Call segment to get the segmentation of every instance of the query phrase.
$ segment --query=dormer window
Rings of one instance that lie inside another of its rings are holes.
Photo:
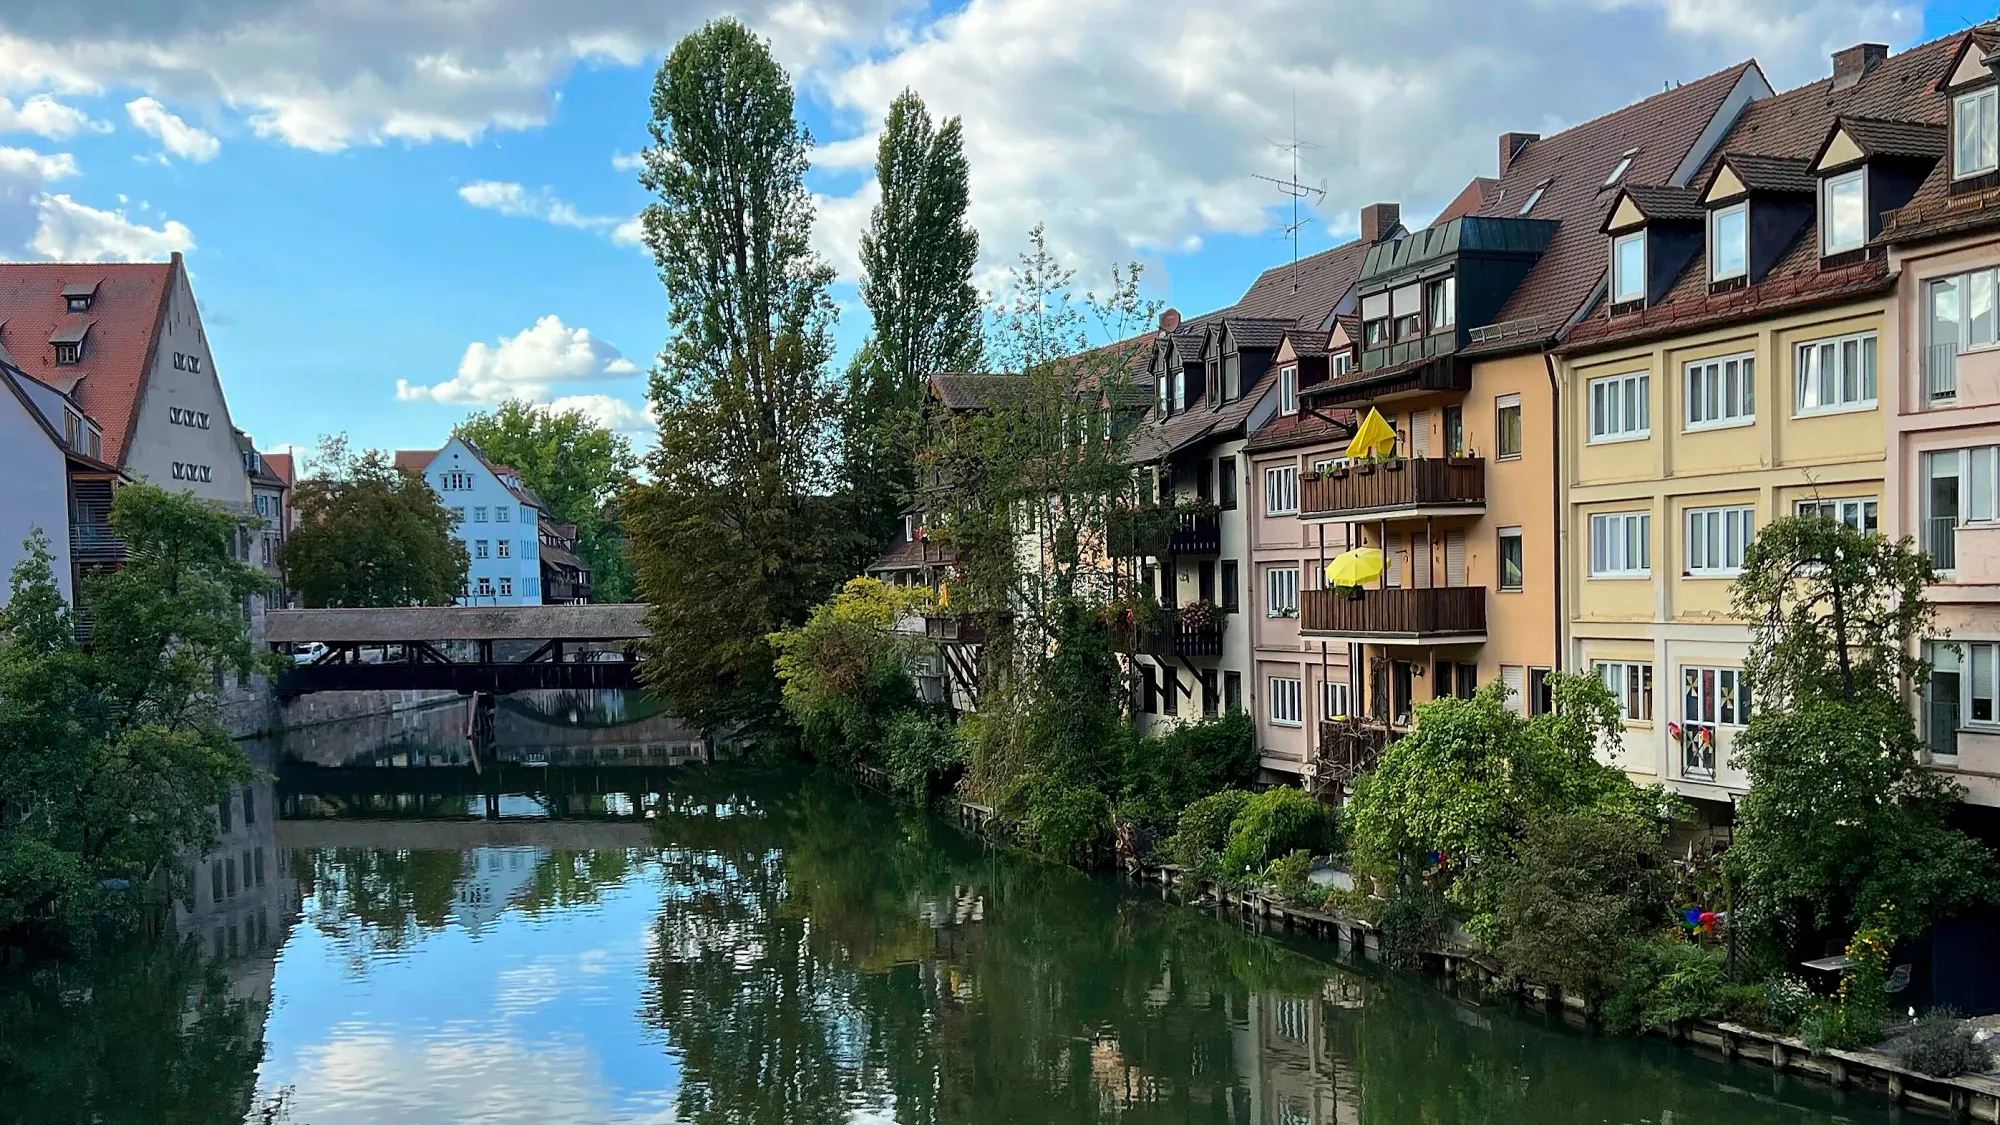
[[[1279,374],[1279,414],[1284,415],[1294,415],[1298,413],[1298,366],[1289,364],[1281,367]]]
[[[1391,295],[1395,338],[1400,341],[1416,338],[1423,335],[1423,310],[1421,304],[1421,285],[1411,284],[1397,288]]]
[[[1822,183],[1820,217],[1822,256],[1829,256],[1862,248],[1868,239],[1868,223],[1864,169],[1858,169],[1825,178]]]
[[[1187,404],[1186,383],[1186,369],[1184,365],[1178,365],[1174,368],[1172,389],[1173,397],[1173,411],[1185,410]]]
[[[2000,168],[2000,88],[1988,87],[1956,97],[1953,104],[1953,179],[1961,179],[1992,172]]]
[[[1747,202],[1739,202],[1730,206],[1715,209],[1710,212],[1709,262],[1712,283],[1746,276],[1748,264]]]
[[[917,525],[917,517],[913,514],[905,514],[905,542],[912,542],[916,539]]]
[[[1551,181],[1545,180],[1533,189],[1517,213],[1522,216],[1528,215],[1539,201]]]
[[[1643,301],[1646,295],[1645,272],[1645,231],[1640,231],[1614,237],[1612,253],[1612,302],[1618,304]]]
[[[1638,151],[1636,148],[1623,153],[1603,183],[1604,187],[1616,186],[1630,167]]]
[[[1336,378],[1347,375],[1351,372],[1353,359],[1351,354],[1343,353],[1333,356],[1332,375]]]
[[[62,366],[76,365],[80,363],[80,342],[66,342],[54,344],[56,366]]]
[[[79,313],[88,311],[91,303],[90,295],[73,295],[66,298],[67,311],[71,313]]]
[[[1218,406],[1222,399],[1222,391],[1221,360],[1211,359],[1206,362],[1204,395],[1211,408]]]
[[[1449,276],[1427,284],[1425,297],[1429,329],[1433,333],[1452,327],[1455,323],[1455,276]]]
[[[1171,392],[1171,379],[1163,373],[1157,383],[1157,413],[1163,417],[1170,415],[1172,411]]]

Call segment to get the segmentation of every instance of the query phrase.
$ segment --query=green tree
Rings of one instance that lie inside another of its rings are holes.
[[[1823,517],[1786,517],[1764,527],[1750,546],[1732,597],[1736,614],[1751,623],[1753,639],[1747,666],[1758,705],[1731,751],[1750,779],[1750,790],[1738,805],[1735,839],[1727,860],[1739,874],[1737,911],[1754,933],[1790,951],[1806,948],[1827,932],[1851,933],[1880,911],[1915,929],[1989,896],[1994,886],[1994,858],[1987,848],[1948,823],[1961,792],[1953,780],[1927,767],[1905,692],[1928,684],[1929,668],[1921,645],[1930,636],[1935,612],[1922,593],[1937,578],[1931,560],[1907,538],[1895,542]]]
[[[1596,1005],[1618,990],[1625,959],[1644,928],[1661,920],[1673,889],[1661,856],[1666,842],[1665,825],[1589,811],[1554,815],[1530,824],[1514,867],[1498,897],[1495,927],[1502,936],[1494,950],[1510,975],[1521,981],[1557,987]]]
[[[846,423],[847,465],[859,515],[876,543],[888,535],[913,487],[914,434],[925,379],[940,372],[977,370],[981,351],[981,302],[970,278],[978,256],[978,236],[968,220],[969,178],[960,119],[954,116],[935,125],[921,97],[907,89],[892,102],[878,145],[877,172],[880,196],[861,241],[860,295],[871,313],[875,334],[849,367]]]
[[[920,642],[896,630],[899,621],[931,603],[931,591],[922,587],[898,587],[869,578],[852,578],[835,597],[815,607],[803,625],[770,635],[786,711],[805,734],[808,747],[821,758],[850,761],[869,756],[894,713],[915,707],[917,699],[907,670]]]
[[[463,543],[451,534],[457,519],[420,475],[400,470],[379,450],[352,454],[343,435],[322,438],[309,475],[299,481],[293,496],[300,523],[286,540],[281,559],[287,584],[307,607],[452,605],[465,589],[470,559]]]
[[[780,692],[766,635],[799,621],[837,583],[841,560],[856,553],[832,496],[838,394],[827,374],[833,306],[826,292],[833,273],[809,248],[813,208],[803,182],[811,136],[794,119],[791,83],[763,42],[734,20],[713,21],[678,44],[659,72],[652,99],[652,139],[640,182],[658,196],[641,218],[668,294],[670,338],[650,381],[660,425],[660,444],[649,460],[653,481],[630,492],[623,505],[640,595],[651,606],[649,684],[691,721],[765,726],[778,717]]]
[[[578,553],[592,568],[592,601],[625,602],[632,597],[632,576],[621,531],[611,519],[613,501],[630,485],[637,462],[628,439],[599,423],[581,410],[560,411],[521,400],[508,400],[489,412],[474,412],[455,428],[454,434],[470,442],[495,461],[514,467],[523,481],[551,505],[549,515],[559,522],[574,524],[578,531]]]
[[[47,542],[38,533],[12,577],[12,598],[0,617],[0,945],[82,948],[100,928],[136,923],[141,895],[212,843],[217,827],[212,807],[253,774],[247,759],[221,720],[216,697],[226,669],[246,678],[258,667],[242,605],[269,585],[262,571],[236,561],[236,518],[191,498],[139,483],[119,490],[110,523],[130,549],[124,568],[86,580],[81,600],[89,609],[90,645],[79,645],[74,622],[55,585]]]
[[[1389,745],[1376,768],[1357,782],[1344,818],[1357,867],[1404,890],[1412,871],[1432,869],[1454,904],[1469,914],[1473,931],[1488,939],[1496,934],[1493,912],[1532,824],[1547,817],[1587,812],[1652,825],[1680,818],[1683,806],[1662,789],[1641,789],[1596,756],[1600,747],[1613,744],[1623,728],[1615,700],[1597,676],[1553,673],[1549,680],[1556,707],[1549,713],[1526,718],[1506,705],[1507,687],[1491,682],[1468,700],[1442,698],[1421,706],[1416,732]]]

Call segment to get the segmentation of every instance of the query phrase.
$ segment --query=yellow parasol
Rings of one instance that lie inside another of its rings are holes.
[[[1327,564],[1325,571],[1326,580],[1330,586],[1347,587],[1362,587],[1381,578],[1384,568],[1384,554],[1379,548],[1363,547],[1348,551],[1336,557]]]
[[[1394,454],[1396,446],[1396,432],[1375,408],[1371,408],[1359,426],[1346,452],[1348,458],[1358,461],[1370,458],[1385,459]]]
[[[941,583],[938,589],[937,605],[941,608],[949,608],[949,590],[948,585]]]

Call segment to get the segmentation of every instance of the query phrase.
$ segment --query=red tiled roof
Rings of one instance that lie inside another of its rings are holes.
[[[430,463],[438,454],[439,450],[397,450],[394,454],[394,463],[397,468],[420,474],[424,472]]]
[[[1776,170],[1785,162],[1806,162],[1816,155],[1837,119],[1861,117],[1922,124],[1943,124],[1950,102],[1934,88],[1941,69],[1948,66],[1968,33],[1962,32],[1889,56],[1844,90],[1834,90],[1831,77],[1749,104],[1694,182],[1705,184],[1725,159],[1735,170],[1757,164]],[[1665,297],[1645,310],[1612,318],[1602,308],[1572,331],[1567,344],[1600,346],[1765,315],[1780,309],[1868,295],[1892,284],[1880,259],[1822,269],[1816,215],[1761,280],[1743,289],[1710,295],[1705,247],[1698,251]],[[1597,254],[1605,257],[1601,238]]]
[[[99,423],[103,433],[104,460],[122,466],[149,373],[171,283],[182,266],[178,252],[167,263],[0,263],[0,341],[26,374],[52,386],[81,373],[76,393],[85,411]],[[56,367],[51,337],[88,326],[88,335],[79,365]],[[94,284],[96,293],[87,313],[69,314],[63,292],[68,286]]]
[[[1497,177],[1482,177],[1474,178],[1440,213],[1432,222],[1432,226],[1440,225],[1453,219],[1473,214],[1486,204],[1498,193],[1500,181]]]
[[[1353,435],[1355,412],[1346,408],[1323,412],[1341,421],[1332,423],[1323,417],[1303,411],[1287,416],[1281,415],[1257,432],[1245,445],[1246,452],[1257,452],[1308,445],[1349,441]]]
[[[270,470],[289,487],[296,484],[294,458],[291,453],[273,453],[262,456]]]
[[[1538,346],[1562,329],[1601,288],[1609,261],[1600,228],[1616,194],[1604,182],[1626,152],[1636,150],[1620,182],[1667,184],[1738,83],[1757,70],[1755,61],[1747,61],[1524,146],[1500,179],[1500,192],[1476,213],[1489,217],[1516,217],[1537,185],[1548,184],[1528,217],[1560,221],[1550,245],[1491,322],[1530,321],[1536,328],[1484,346],[1473,344],[1467,353],[1505,351]]]

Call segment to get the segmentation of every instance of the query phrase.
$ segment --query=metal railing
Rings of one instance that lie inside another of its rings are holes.
[[[1934,400],[1950,399],[1956,397],[1956,360],[1959,354],[1959,345],[1955,342],[1933,343],[1926,350],[1925,381],[1928,398]]]
[[[1927,537],[1926,546],[1938,570],[1947,571],[1955,569],[1955,535],[1957,524],[1957,516],[1933,516],[1926,521]]]

